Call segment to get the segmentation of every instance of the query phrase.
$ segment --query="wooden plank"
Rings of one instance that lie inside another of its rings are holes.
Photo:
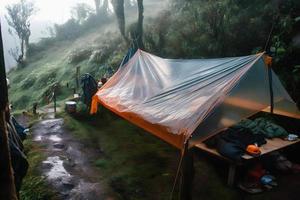
[[[271,139],[267,139],[266,138],[267,142],[266,144],[259,147],[261,151],[261,156],[272,152],[286,147],[297,143],[300,142],[300,140],[299,139],[295,141],[290,141],[284,140],[280,138],[275,138]],[[247,154],[246,154],[242,156],[242,158],[247,159],[251,159],[254,157]]]
[[[207,147],[208,146],[204,143],[199,143],[195,145],[195,147],[207,153],[220,159],[221,159],[225,160],[229,162],[233,162],[232,160],[226,157],[221,155],[215,148],[211,148]]]
[[[300,142],[300,140],[299,139],[295,141],[289,141],[278,138],[275,138],[271,139],[266,139],[267,141],[267,143],[261,146],[260,149],[262,153],[261,152],[261,156],[269,153],[286,147],[297,143]],[[233,161],[223,156],[215,149],[214,149],[207,147],[207,145],[203,143],[198,143],[200,144],[196,144],[195,147],[212,155],[224,160],[231,161],[231,162]],[[246,160],[248,160],[256,157],[254,157],[247,154],[245,154],[241,157],[244,158]]]

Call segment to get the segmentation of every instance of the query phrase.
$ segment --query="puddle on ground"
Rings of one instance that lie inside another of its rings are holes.
[[[62,141],[62,138],[56,135],[52,135],[49,137],[49,141],[50,140],[54,142],[58,142]]]
[[[53,166],[50,169],[50,171],[46,173],[47,178],[50,179],[62,179],[67,178],[72,176],[66,171],[66,170],[63,165],[63,160],[61,160],[59,156],[54,156],[52,157],[48,157],[47,160],[43,161],[43,164],[47,164]]]
[[[41,141],[42,140],[42,136],[40,135],[37,136],[32,140],[37,141]]]
[[[63,119],[46,119],[48,120],[41,121],[40,124],[45,125],[49,127],[57,125],[61,125],[60,126],[63,124]]]
[[[103,191],[96,172],[93,167],[91,167],[90,155],[83,151],[85,146],[80,143],[70,140],[63,127],[63,119],[47,119],[40,122],[33,127],[34,142],[42,143],[48,155],[47,159],[42,162],[42,174],[46,177],[48,182],[55,188],[61,198],[65,200],[88,200],[111,199],[105,197],[109,196]]]

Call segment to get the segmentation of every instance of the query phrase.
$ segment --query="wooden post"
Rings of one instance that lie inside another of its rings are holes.
[[[268,68],[268,72],[269,84],[270,100],[270,113],[272,113],[273,115],[274,105],[274,100],[273,87],[272,74],[271,65],[269,65]]]
[[[58,86],[54,85],[53,91],[53,95],[54,109],[54,113],[56,113],[56,91],[57,87]]]
[[[237,168],[236,164],[232,163],[230,163],[229,168],[228,174],[228,178],[227,182],[228,186],[233,187],[235,179],[236,169]]]
[[[80,71],[80,66],[77,66],[76,69],[76,91],[78,92],[80,85],[79,81]]]
[[[189,149],[188,146],[188,141],[185,145],[183,158],[182,169],[182,179],[181,188],[180,199],[183,200],[191,200],[192,198],[192,193],[194,174],[194,166],[193,149]]]
[[[6,77],[5,63],[4,58],[3,45],[1,29],[1,23],[0,26],[0,95],[0,150],[0,199],[17,200],[16,190],[14,182],[13,172],[12,170],[10,154],[8,142],[8,136],[6,124],[5,114],[5,110],[8,104],[8,95]]]

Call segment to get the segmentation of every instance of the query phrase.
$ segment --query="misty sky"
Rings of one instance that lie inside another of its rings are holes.
[[[59,24],[65,23],[69,19],[71,18],[71,9],[78,3],[85,3],[89,5],[93,8],[95,7],[94,0],[27,0],[34,2],[37,11],[31,18],[31,31],[30,42],[37,42],[40,38],[49,36],[46,28],[53,27],[54,23]],[[4,51],[6,67],[8,69],[16,65],[15,61],[12,57],[7,51],[19,44],[19,38],[11,36],[8,32],[9,27],[4,16],[6,15],[6,8],[7,6],[20,1],[21,0],[0,0],[0,13],[2,36],[3,34]],[[150,14],[156,13],[150,9],[154,7],[150,5],[156,5],[155,9],[157,12],[162,9],[164,4],[165,4],[166,0],[144,0],[145,10],[145,14],[148,8],[151,10]],[[111,3],[108,9],[113,9]],[[159,7],[156,6],[159,5]]]
[[[33,0],[33,1],[38,9],[38,11],[32,18],[33,21],[50,21],[54,23],[62,23],[69,19],[70,17],[70,9],[77,3],[84,3],[88,4],[93,7],[94,7],[94,0]],[[7,13],[5,7],[10,4],[18,2],[20,0],[1,0],[0,3],[0,11],[3,17],[3,13]]]
[[[36,42],[42,37],[47,37],[47,30],[46,32],[47,27],[52,27],[54,23],[61,24],[67,21],[71,16],[70,12],[72,7],[79,3],[85,3],[94,8],[94,0],[32,0],[35,4],[37,11],[31,18],[31,33],[30,42]],[[8,32],[8,25],[4,16],[6,15],[6,6],[17,2],[20,0],[0,0],[0,9],[1,27],[3,36],[4,50],[6,67],[9,69],[15,65],[15,61],[13,59],[11,55],[9,55],[8,50],[19,44],[17,37],[11,36]]]

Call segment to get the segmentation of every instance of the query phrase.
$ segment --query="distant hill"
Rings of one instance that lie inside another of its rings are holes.
[[[121,37],[118,28],[117,22],[114,15],[111,15],[111,22],[108,24],[96,26],[88,30],[84,30],[85,33],[75,39],[65,40],[45,39],[35,44],[33,49],[26,61],[26,66],[23,68],[11,69],[8,74],[11,84],[9,92],[10,100],[16,109],[21,109],[30,108],[33,102],[37,102],[41,105],[47,104],[47,99],[45,99],[53,83],[58,82],[60,86],[60,92],[58,96],[58,100],[62,100],[72,95],[73,89],[76,85],[75,79],[76,67],[80,67],[80,74],[88,73],[92,74],[96,79],[100,79],[108,70],[108,68],[112,68],[116,70],[127,50],[128,46]],[[166,3],[145,1],[145,9],[144,13],[145,19],[145,23],[154,17],[165,8]],[[133,22],[137,21],[137,9],[133,9],[132,12],[126,12],[126,23],[127,27]],[[43,24],[31,24],[37,34],[39,30],[44,30],[47,26]],[[30,41],[37,41],[46,35],[42,32],[33,36]],[[6,46],[6,50],[14,45],[14,41],[6,39]],[[10,58],[6,53],[7,66],[12,67]],[[10,35],[5,34],[5,39]]]

